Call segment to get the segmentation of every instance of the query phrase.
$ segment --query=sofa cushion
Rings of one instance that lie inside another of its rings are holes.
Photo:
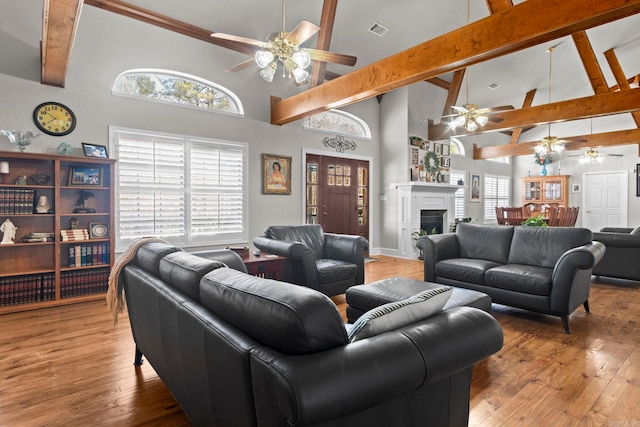
[[[335,304],[324,294],[306,287],[253,276],[224,267],[211,271],[202,278],[200,285],[200,298],[202,305],[258,342],[287,355],[296,355],[314,353],[345,345],[348,341],[343,321]]]
[[[488,270],[485,275],[485,285],[497,288],[530,294],[546,296],[550,295],[553,270],[552,268],[548,268],[517,264],[507,264]]]
[[[169,254],[160,260],[159,268],[160,272],[160,276],[163,280],[182,292],[195,301],[200,301],[200,281],[203,276],[210,271],[225,266],[222,262],[199,257],[189,253],[180,251]]]
[[[133,259],[133,263],[154,275],[159,277],[159,264],[161,259],[172,252],[183,251],[179,248],[165,243],[157,242],[151,242],[143,245],[138,249]]]
[[[406,299],[400,301],[388,303],[368,311],[361,316],[352,326],[349,331],[348,337],[351,342],[382,334],[419,321],[427,318],[441,311],[451,295],[452,291],[451,287],[443,286],[439,286],[435,288],[423,291]]]
[[[284,225],[282,226],[271,226],[265,229],[264,235],[268,238],[276,240],[282,240],[302,243],[310,248],[315,258],[319,259],[323,257],[324,233],[322,226],[318,224],[307,224],[309,225],[295,226]]]
[[[508,264],[519,264],[537,266],[553,269],[558,260],[563,253],[570,249],[590,243],[592,240],[592,233],[589,229],[568,227],[535,227],[519,226],[514,229],[509,255]]]
[[[465,282],[479,284],[485,284],[485,272],[490,269],[498,266],[501,264],[483,259],[455,258],[439,261],[435,266],[435,272],[436,278],[439,277]]]
[[[629,233],[632,235],[640,235],[640,226],[639,226],[635,228]]]
[[[325,283],[330,283],[347,280],[354,280],[357,272],[357,267],[355,264],[333,259],[319,259],[315,261],[318,274],[318,282],[322,284]]]
[[[514,230],[514,226],[491,226],[469,223],[459,223],[456,228],[456,235],[460,251],[459,256],[465,258],[480,259],[492,261],[501,264],[507,263],[512,238]]]

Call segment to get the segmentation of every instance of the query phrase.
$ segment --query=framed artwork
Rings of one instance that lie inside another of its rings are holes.
[[[469,202],[480,202],[481,196],[481,174],[479,173],[470,172],[470,178],[469,180],[470,184],[470,189],[469,196],[470,194]]]
[[[442,146],[442,155],[445,156],[449,156],[450,154],[450,143],[443,143]]]
[[[581,192],[581,188],[580,184],[573,184],[572,187],[572,193],[579,193]]]
[[[101,167],[82,167],[70,166],[69,170],[68,183],[69,186],[102,186],[103,180],[103,175]]]
[[[639,197],[640,197],[640,164],[637,164],[636,167],[636,196]]]
[[[442,155],[442,144],[440,143],[434,143],[434,150],[437,155]]]
[[[82,145],[85,156],[89,157],[108,158],[107,150],[105,146],[86,143],[83,142]]]
[[[414,165],[419,164],[419,149],[415,147],[411,147],[411,164]]]
[[[292,156],[286,156],[262,153],[263,167],[263,194],[282,194],[291,195],[291,168]]]
[[[109,229],[107,223],[99,222],[94,223],[89,223],[89,232],[90,238],[94,239],[103,238],[109,237]]]
[[[450,158],[448,157],[441,157],[440,160],[440,166],[444,168],[449,168],[450,166]]]

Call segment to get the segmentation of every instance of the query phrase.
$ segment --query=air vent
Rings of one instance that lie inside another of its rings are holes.
[[[496,82],[493,83],[491,83],[488,87],[491,89],[495,89],[501,86],[502,85]]]
[[[378,23],[374,23],[369,29],[369,31],[379,36],[383,36],[389,29],[386,27]]]

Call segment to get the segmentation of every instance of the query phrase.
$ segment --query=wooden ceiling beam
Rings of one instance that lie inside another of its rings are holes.
[[[272,105],[271,112],[271,124],[282,125],[324,111],[349,105],[391,90],[530,47],[635,14],[640,12],[640,0],[609,0],[605,2],[598,0],[528,0],[505,10],[356,70],[340,78],[298,94]]]
[[[618,60],[613,49],[610,49],[604,52],[605,57],[613,73],[619,88],[623,91],[631,90],[630,85]],[[636,125],[636,127],[640,127],[640,112],[636,111],[632,112],[632,116]]]
[[[64,88],[68,67],[82,7],[82,0],[44,0],[43,11],[43,23],[41,49],[41,83]]]
[[[425,80],[425,82],[430,83],[436,86],[446,90],[448,91],[451,87],[451,83],[439,77],[435,77]]]
[[[640,129],[625,130],[577,136],[561,139],[569,141],[565,145],[565,150],[579,150],[591,147],[603,147],[634,144],[640,144]],[[541,141],[534,141],[532,142],[521,142],[515,145],[505,144],[496,146],[478,147],[474,144],[473,155],[473,159],[484,159],[535,154],[535,147]]]
[[[514,6],[512,0],[486,0],[487,6],[489,10],[490,13],[493,14],[509,8]]]
[[[523,109],[530,108],[533,102],[534,97],[538,89],[532,89],[525,95],[525,99],[522,106]],[[521,126],[513,130],[511,137],[510,144],[517,144],[520,136],[523,130]]]
[[[455,103],[459,95],[463,82],[464,76],[466,73],[466,68],[463,68],[454,72],[453,78],[449,88],[447,98],[444,105],[443,110],[442,116],[452,114],[452,107]]]
[[[324,0],[320,23],[320,29],[318,36],[316,49],[321,50],[329,51],[337,8],[338,0]],[[325,74],[327,64],[323,61],[314,61],[311,73],[310,87],[314,87],[323,83],[323,79]]]
[[[627,113],[640,110],[640,88],[596,95],[516,110],[509,110],[491,115],[502,120],[498,122],[490,122],[474,132],[465,131],[462,127],[451,131],[445,123],[434,124],[429,119],[428,132],[428,139],[433,140],[447,139],[453,136],[464,136],[492,132],[499,132],[518,127],[535,126],[548,123],[556,123],[566,121],[617,114]]]

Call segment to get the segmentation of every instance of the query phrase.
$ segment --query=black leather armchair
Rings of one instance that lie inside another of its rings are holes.
[[[351,286],[364,283],[364,253],[368,248],[368,242],[364,237],[359,236],[324,233],[322,225],[314,225],[286,226],[271,226],[266,229],[263,236],[255,237],[253,241],[254,246],[264,252],[281,256],[287,258],[283,263],[281,274],[281,280],[315,289],[329,296],[342,294]]]
[[[606,252],[603,258],[593,269],[593,275],[640,281],[640,227],[635,229],[629,228],[622,228],[606,227],[597,232],[593,232],[593,240],[603,243],[606,247]]]

